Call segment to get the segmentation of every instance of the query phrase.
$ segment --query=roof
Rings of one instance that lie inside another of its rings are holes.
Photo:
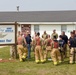
[[[76,22],[76,10],[73,10],[69,11],[28,11],[24,12],[26,11],[12,12],[0,12],[0,22],[16,22],[14,21],[21,22]]]

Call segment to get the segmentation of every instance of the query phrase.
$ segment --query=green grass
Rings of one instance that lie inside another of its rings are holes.
[[[18,62],[8,62],[0,63],[0,75],[76,75],[76,64],[68,64],[68,59],[66,59],[64,63],[60,65],[56,66],[53,65],[53,62],[48,62],[48,61],[44,64],[36,64],[34,61],[34,57],[32,52],[32,59],[30,60],[25,61],[27,62],[19,62],[19,60],[15,60]],[[1,48],[0,51],[0,58],[9,59],[10,58],[9,47],[4,47],[6,48]]]

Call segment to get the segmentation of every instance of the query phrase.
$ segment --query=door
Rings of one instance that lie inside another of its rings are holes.
[[[21,30],[23,34],[27,31],[29,31],[30,35],[31,33],[31,24],[22,24],[21,26]]]

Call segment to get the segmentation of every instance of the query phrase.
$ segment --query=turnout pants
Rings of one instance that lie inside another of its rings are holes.
[[[35,49],[35,62],[37,63],[41,61],[42,62],[44,62],[43,53],[41,46],[36,46]]]
[[[17,48],[19,56],[20,61],[22,61],[22,58],[26,58],[27,56],[28,51],[27,48],[24,48],[23,45],[18,45]]]
[[[59,61],[61,64],[61,56],[60,52],[58,48],[53,48],[51,54],[52,59],[54,63],[54,65],[57,65]]]
[[[51,46],[47,46],[45,51],[44,52],[44,60],[46,61],[48,53],[49,51],[50,53],[50,58],[51,56]]]
[[[70,63],[74,63],[76,60],[76,48],[71,48],[70,51]]]

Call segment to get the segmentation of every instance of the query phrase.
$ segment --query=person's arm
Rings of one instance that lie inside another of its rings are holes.
[[[24,37],[23,39],[25,46],[27,43],[26,44],[26,39]]]

